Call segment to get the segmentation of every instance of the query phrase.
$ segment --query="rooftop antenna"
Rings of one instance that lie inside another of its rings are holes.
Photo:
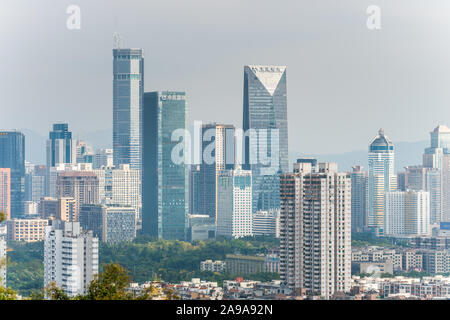
[[[122,40],[120,34],[118,32],[114,32],[113,35],[113,44],[115,49],[120,49]]]

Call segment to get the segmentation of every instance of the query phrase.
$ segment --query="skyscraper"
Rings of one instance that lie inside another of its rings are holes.
[[[217,177],[217,214],[216,218],[217,224],[217,235],[232,238],[236,238],[253,235],[252,191],[252,178],[251,171],[242,169],[238,167],[233,170],[224,170],[220,171]]]
[[[243,161],[243,168],[252,170],[253,184],[253,211],[275,209],[279,208],[280,203],[279,192],[279,173],[289,171],[288,156],[287,102],[286,81],[286,66],[270,66],[250,65],[244,67],[243,125],[244,135],[244,158],[238,160]]]
[[[346,173],[339,173],[335,163],[319,163],[319,167],[316,173],[311,172],[311,163],[306,163],[299,167],[298,173],[282,174],[280,194],[281,199],[280,218],[280,273],[282,281],[292,290],[305,288],[308,294],[322,296],[329,299],[335,292],[346,292],[350,290],[351,280],[351,182],[350,175]]]
[[[143,201],[143,232],[152,236],[164,239],[175,239],[182,240],[186,239],[189,192],[189,173],[186,160],[189,150],[183,150],[187,138],[184,134],[187,127],[187,114],[186,97],[184,92],[164,91],[162,92],[149,92],[144,94],[143,126],[143,171],[142,175]]]
[[[118,167],[121,164],[130,164],[132,169],[140,169],[141,163],[141,140],[142,124],[141,120],[142,114],[142,104],[144,84],[144,61],[142,49],[113,49],[113,151],[114,165]]]
[[[218,173],[222,170],[229,170],[234,168],[235,146],[235,129],[233,125],[229,125],[212,123],[202,125],[201,132],[201,141],[202,151],[201,164],[191,170],[191,189],[192,193],[191,198],[195,203],[195,211],[190,212],[194,214],[206,214],[213,218],[216,216],[216,180]]]
[[[23,215],[25,190],[25,137],[21,132],[15,131],[0,131],[0,168],[10,168],[11,193],[10,197],[11,203],[11,218],[18,218]]]
[[[99,196],[99,179],[93,172],[85,171],[74,171],[70,172],[63,172],[59,174],[57,181],[57,192],[58,198],[69,197],[75,199],[74,216],[72,217],[72,221],[79,221],[80,205],[87,204],[99,204],[100,201]]]
[[[383,235],[384,217],[384,193],[386,192],[395,191],[397,187],[397,179],[394,170],[394,146],[393,144],[384,133],[383,129],[380,129],[377,136],[372,141],[369,146],[368,163],[369,163],[368,186],[368,226],[378,235]]]
[[[362,232],[367,226],[367,201],[368,175],[367,171],[363,171],[361,166],[354,166],[351,175],[351,208],[352,232]]]
[[[434,189],[430,189],[431,207],[431,217],[432,223],[438,223],[441,221],[450,221],[450,129],[444,125],[438,125],[430,134],[430,147],[426,148],[423,157],[423,166],[434,171],[429,171],[430,179],[430,183],[434,185]]]
[[[53,125],[53,130],[49,132],[49,140],[47,140],[47,167],[53,167],[61,163],[76,163],[76,155],[74,147],[74,142],[72,139],[72,133],[68,129],[68,123],[57,123]]]
[[[134,207],[136,214],[137,229],[141,228],[142,219],[141,215],[142,211],[141,180],[141,175],[140,170],[130,169],[130,164],[122,164],[117,168],[108,167],[101,169],[92,170],[97,176],[99,180],[99,193],[100,201],[102,204],[126,207]]]

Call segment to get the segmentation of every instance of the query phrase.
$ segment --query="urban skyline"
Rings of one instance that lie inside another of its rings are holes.
[[[0,298],[50,300],[130,300],[177,299],[220,300],[224,299],[311,300],[450,299],[450,130],[446,112],[436,112],[429,104],[445,104],[446,95],[432,101],[425,98],[436,92],[427,87],[420,93],[412,88],[428,77],[421,68],[405,87],[398,82],[410,73],[393,78],[383,72],[392,67],[391,62],[382,63],[368,48],[389,42],[382,32],[392,26],[389,13],[399,9],[394,5],[364,7],[362,29],[355,34],[342,31],[336,50],[330,50],[329,21],[321,23],[325,30],[310,31],[309,37],[321,35],[319,46],[293,63],[291,55],[296,49],[292,40],[292,52],[286,48],[289,32],[279,32],[277,10],[266,24],[257,18],[242,34],[258,36],[246,40],[255,53],[221,56],[214,47],[196,46],[183,36],[162,40],[158,35],[151,43],[138,31],[124,38],[118,19],[108,54],[103,49],[105,37],[87,47],[83,41],[90,27],[90,5],[81,3],[66,7],[66,37],[78,37],[79,47],[96,53],[87,56],[80,50],[69,54],[74,63],[59,81],[67,86],[82,73],[86,75],[72,98],[80,105],[75,114],[41,109],[32,123],[6,115],[8,125],[28,123],[27,129],[0,130]],[[240,68],[240,76],[211,67],[213,51],[223,61],[219,67]],[[315,18],[338,6],[318,4],[306,10]],[[74,109],[67,92],[55,85],[55,101],[66,95],[67,101],[60,109]],[[424,140],[410,148],[392,138],[397,136]],[[411,108],[399,120],[397,112],[391,104],[401,101]],[[109,109],[93,107],[106,92],[110,95]],[[35,130],[47,129],[45,143],[35,143]],[[123,8],[123,19],[130,19],[128,10],[147,9],[145,4]],[[254,46],[261,35],[269,37],[272,33],[281,35]],[[102,63],[90,65],[98,51],[103,54]],[[274,4],[262,1],[262,17]],[[109,61],[109,78],[103,77],[103,63]],[[275,7],[281,12],[290,11],[296,4]],[[233,37],[236,25],[218,37]],[[377,52],[397,57],[400,49]],[[222,22],[212,23],[215,13],[202,19],[218,27]],[[357,43],[352,50],[341,51],[346,43]],[[35,100],[37,108],[48,95],[44,93]],[[158,65],[154,60],[162,51],[167,53]],[[155,12],[167,10],[166,5],[155,4]],[[169,20],[182,20],[175,9]],[[241,92],[239,109],[233,95]],[[45,159],[29,161],[44,151]],[[85,111],[85,99],[91,99],[89,111]],[[363,152],[347,152],[359,148],[365,140]],[[242,14],[253,7],[241,4]],[[234,50],[249,50],[243,43]],[[43,74],[50,75],[57,62]],[[88,129],[99,133],[86,137]],[[363,51],[356,39],[368,46]],[[304,59],[313,53],[306,68]],[[93,79],[98,90],[90,91]],[[420,116],[424,109],[433,116]],[[420,60],[428,56],[419,51]],[[232,8],[222,3],[217,8]],[[56,54],[55,61],[66,58]],[[427,125],[427,136],[421,133]],[[394,65],[409,66],[397,61]]]

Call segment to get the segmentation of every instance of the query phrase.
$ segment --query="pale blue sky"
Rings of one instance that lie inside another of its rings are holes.
[[[309,154],[328,153],[365,149],[380,126],[393,141],[412,141],[427,140],[432,129],[439,123],[450,124],[450,36],[449,1],[398,0],[394,1],[336,0],[301,1],[237,0],[220,1],[212,0],[134,0],[122,1],[100,0],[2,0],[0,4],[1,77],[0,82],[1,128],[27,128],[45,136],[54,121],[67,121],[76,135],[112,127],[112,33],[121,32],[124,47],[142,47],[145,51],[145,91],[170,89],[187,91],[191,120],[217,121],[242,126],[242,100],[243,66],[247,64],[287,64],[289,134],[290,150]],[[69,31],[66,27],[66,9],[72,3],[81,7],[81,31]],[[371,31],[366,28],[366,8],[373,3],[381,8],[381,30]]]

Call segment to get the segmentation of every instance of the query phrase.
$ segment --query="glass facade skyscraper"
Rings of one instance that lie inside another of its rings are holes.
[[[25,190],[25,136],[21,132],[13,131],[0,131],[0,168],[10,168],[10,173],[11,193],[10,197],[11,205],[11,218],[19,218],[23,215]]]
[[[187,115],[186,98],[184,92],[165,91],[161,92],[149,92],[144,94],[143,123],[143,179],[142,183],[143,191],[143,221],[142,232],[151,236],[166,239],[186,240],[187,218],[189,199],[189,174],[188,165],[184,162],[178,163],[173,157],[188,155],[184,151],[176,149],[182,141],[178,137],[172,141],[172,134],[187,129]]]
[[[262,66],[250,65],[244,67],[243,127],[244,133],[244,146],[243,169],[251,169],[253,178],[253,212],[260,210],[278,209],[280,205],[279,188],[279,177],[280,173],[289,171],[288,156],[287,105],[286,76],[286,66]]]
[[[394,144],[384,135],[384,131],[380,129],[377,136],[374,138],[369,146],[368,163],[369,167],[368,180],[368,227],[372,229],[377,235],[383,235],[384,219],[384,196],[385,192],[395,191],[397,187],[397,179],[394,170]]]
[[[130,169],[140,169],[141,163],[141,140],[142,124],[141,120],[142,114],[142,105],[144,82],[144,61],[142,49],[113,49],[113,154],[114,164],[117,168],[120,164],[130,164]]]
[[[47,142],[47,167],[53,167],[60,163],[75,163],[73,147],[72,134],[68,129],[68,123],[58,123],[53,125],[53,130],[49,132],[49,139]]]

